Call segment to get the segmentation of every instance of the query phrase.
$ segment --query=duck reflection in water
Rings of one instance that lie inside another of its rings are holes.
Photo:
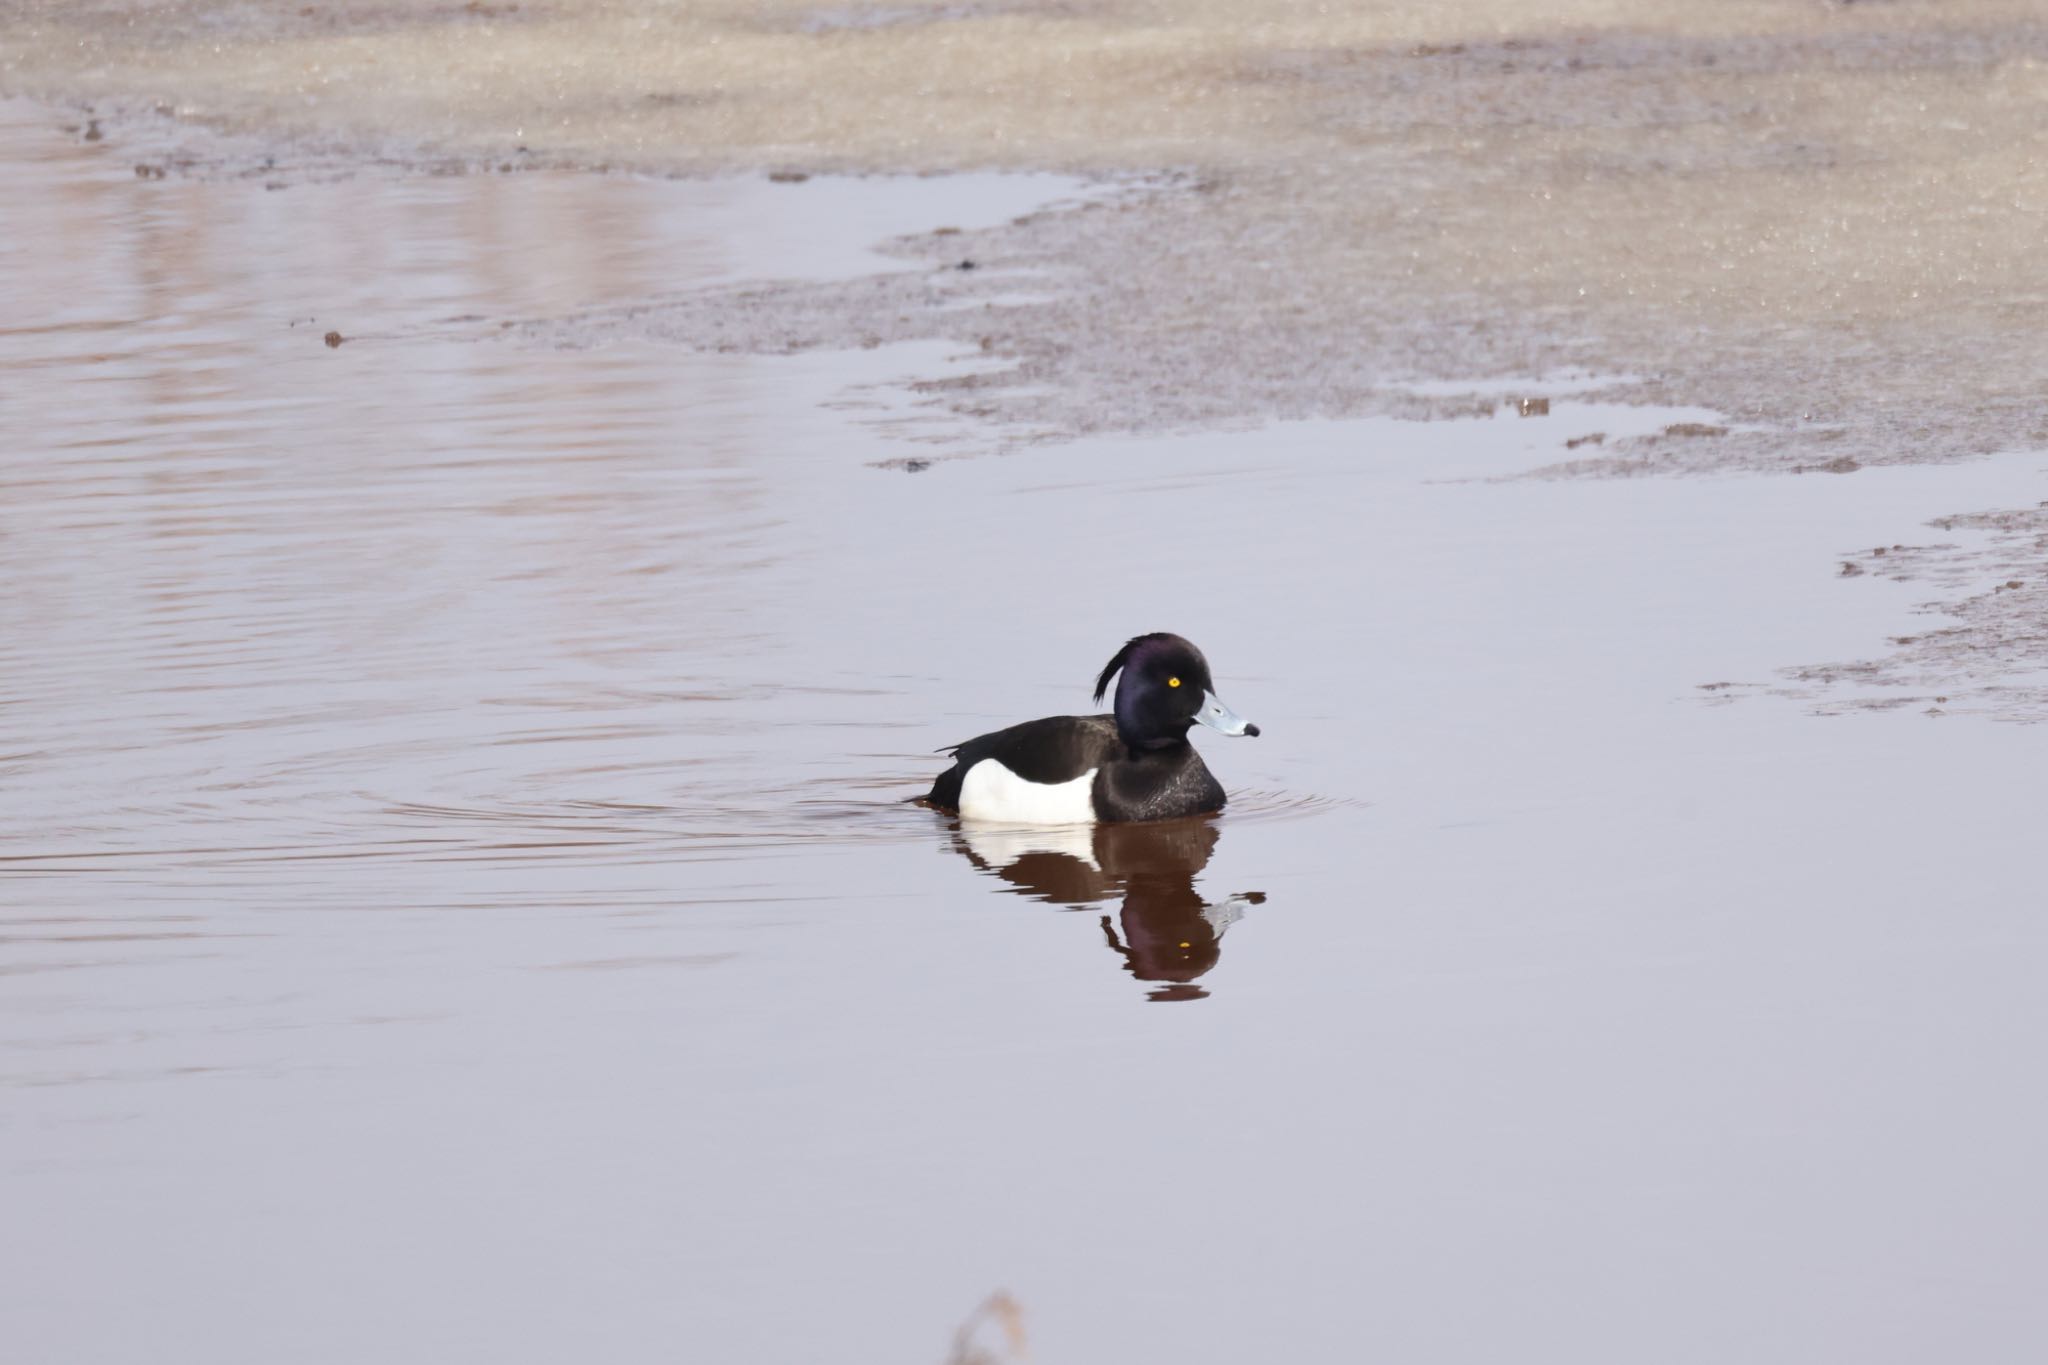
[[[1253,891],[1206,903],[1193,884],[1208,862],[1220,836],[1215,819],[1200,817],[1184,820],[1029,828],[963,824],[954,827],[955,847],[979,869],[1011,884],[1016,893],[1057,905],[1083,909],[1123,896],[1118,916],[1103,914],[1100,921],[1108,946],[1123,959],[1125,969],[1142,982],[1159,983],[1148,998],[1159,1001],[1201,999],[1209,993],[1195,982],[1218,964],[1222,935],[1252,905],[1263,903],[1265,895]]]

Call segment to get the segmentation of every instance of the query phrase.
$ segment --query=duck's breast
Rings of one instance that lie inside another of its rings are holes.
[[[1116,822],[1174,819],[1221,810],[1225,803],[1225,793],[1191,745],[1183,744],[1173,748],[1120,760],[1105,765],[1092,803],[1101,820]]]

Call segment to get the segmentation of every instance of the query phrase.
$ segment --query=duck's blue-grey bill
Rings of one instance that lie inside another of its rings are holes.
[[[1202,705],[1196,716],[1198,721],[1226,735],[1237,736],[1256,736],[1260,733],[1259,728],[1231,709],[1212,693],[1205,693]]]

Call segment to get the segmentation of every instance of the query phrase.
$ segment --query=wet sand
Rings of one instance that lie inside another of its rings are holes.
[[[381,157],[397,164],[615,166],[655,171],[1053,169],[1120,175],[1181,172],[1172,188],[1112,213],[1047,214],[967,245],[996,271],[1058,269],[1072,286],[1036,309],[1005,310],[988,332],[1034,392],[982,397],[998,413],[1067,430],[1144,429],[1221,417],[1343,415],[1382,408],[1401,379],[1527,376],[1566,367],[1640,377],[1631,394],[1700,403],[1780,429],[1763,438],[1668,452],[1676,465],[1773,464],[1847,451],[1860,460],[1924,459],[2048,442],[2043,352],[2031,321],[2048,301],[2043,81],[2048,23],[2020,0],[1923,3],[1552,4],[1483,0],[1428,7],[1137,3],[665,6],[630,3],[393,6],[358,3],[250,6],[222,18],[203,6],[0,7],[9,91],[88,103],[104,128],[193,124],[259,135],[241,154],[195,145],[186,167],[286,175]],[[807,296],[778,301],[819,344],[858,335],[860,303]],[[954,339],[958,328],[913,304],[901,327]]]
[[[2029,646],[1989,663],[1916,655],[1926,598],[2023,604],[2004,566],[2040,549],[2027,515],[1931,516],[2036,505],[2048,456],[1887,466],[1881,441],[1820,435],[1736,404],[1676,403],[1641,367],[1476,365],[1454,322],[1433,357],[1285,424],[1289,389],[1248,341],[1237,391],[1221,350],[1170,410],[1145,397],[1142,356],[1093,381],[1023,349],[1108,346],[1071,309],[1099,282],[1073,254],[1006,260],[1001,243],[1200,204],[1212,177],[708,179],[405,173],[461,142],[337,183],[361,145],[179,163],[205,136],[12,106],[0,123],[0,291],[17,303],[0,345],[0,512],[0,981],[0,1320],[30,1357],[84,1361],[939,1360],[953,1323],[1005,1287],[1038,1359],[1801,1360],[2013,1359],[2048,1339],[2037,1087],[2046,937],[2030,896],[2045,731],[2014,725]],[[945,744],[1016,717],[1072,710],[1135,617],[1198,639],[1260,740],[1202,742],[1233,798],[1223,819],[1130,839],[962,830],[911,805]],[[1532,477],[1589,455],[1689,467],[1749,445],[1813,474],[1684,479]],[[1229,321],[1182,285],[1125,334],[1207,347]],[[328,7],[332,40],[374,57],[417,25]],[[1867,657],[1896,638],[1914,681],[1804,662]],[[505,15],[482,6],[441,16],[471,38]],[[795,14],[770,45],[845,31]],[[280,111],[258,101],[207,116],[255,128]],[[921,43],[957,24],[878,26]]]

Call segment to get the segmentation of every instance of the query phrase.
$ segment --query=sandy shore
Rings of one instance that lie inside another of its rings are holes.
[[[656,171],[1049,169],[1173,176],[1168,187],[1115,213],[1049,215],[965,241],[920,244],[936,259],[971,253],[1000,292],[1005,273],[1058,271],[1060,300],[1000,310],[983,333],[1033,393],[977,395],[990,414],[1071,432],[1378,410],[1401,379],[1540,375],[1563,367],[1636,377],[1635,395],[1707,403],[1769,432],[1599,459],[1597,470],[1923,459],[2048,442],[2048,355],[2034,325],[2048,295],[2047,22],[2023,3],[1548,5],[1541,21],[1504,2],[1396,8],[1209,4],[456,4],[399,7],[361,1],[317,6],[0,6],[4,89],[102,111],[149,110],[262,139],[248,159],[267,174],[366,162],[607,166]],[[958,331],[957,321],[918,316],[914,298],[760,299],[753,327],[826,343],[908,308],[891,332]],[[746,325],[681,317],[672,331],[747,344]],[[188,170],[225,168],[233,154],[187,146]]]

